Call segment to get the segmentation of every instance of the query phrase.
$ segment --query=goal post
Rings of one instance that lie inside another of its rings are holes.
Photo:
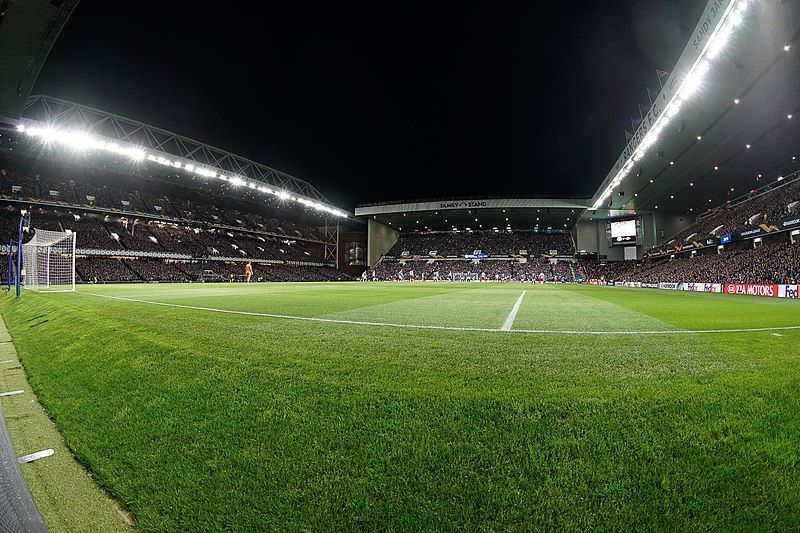
[[[22,267],[24,274],[22,280],[26,288],[37,291],[75,291],[75,272],[76,234],[69,230],[65,232],[36,229],[33,238],[22,246]]]

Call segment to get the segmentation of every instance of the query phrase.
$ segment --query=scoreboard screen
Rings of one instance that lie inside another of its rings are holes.
[[[641,219],[637,217],[633,218],[612,220],[607,221],[607,235],[610,246],[625,245],[640,245],[642,241],[641,232]]]

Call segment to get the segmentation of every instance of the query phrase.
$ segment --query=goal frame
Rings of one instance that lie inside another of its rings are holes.
[[[22,244],[22,267],[25,271],[24,284],[27,289],[39,292],[74,292],[76,288],[76,233],[72,231],[57,232],[36,229],[32,240]]]

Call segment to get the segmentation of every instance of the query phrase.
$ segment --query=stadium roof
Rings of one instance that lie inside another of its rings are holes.
[[[468,199],[433,200],[416,202],[402,202],[361,206],[355,209],[355,215],[375,220],[404,232],[431,230],[437,231],[460,230],[496,230],[567,229],[572,227],[580,215],[587,207],[587,200],[544,199],[523,198],[474,198]]]
[[[800,2],[757,2],[749,0],[709,0],[679,60],[630,141],[590,200],[523,200],[535,204],[534,211],[514,207],[517,220],[513,228],[526,228],[537,222],[563,229],[574,225],[573,208],[583,220],[649,212],[700,213],[800,169],[800,6]],[[397,226],[413,212],[413,224],[406,222],[407,229],[450,229],[477,222],[492,227],[504,225],[509,203],[500,206],[500,211],[485,207],[462,209],[463,213],[442,215],[443,210],[435,201],[370,205],[357,208],[355,213]],[[511,199],[494,199],[490,202],[511,202]],[[573,204],[563,210],[560,205]]]
[[[613,215],[627,212],[658,211],[700,213],[710,206],[716,206],[797,169],[800,152],[800,45],[800,2],[760,2],[711,0],[675,68],[631,141],[591,200],[598,210],[588,210],[583,217]]]
[[[17,129],[30,136],[82,150],[101,150],[129,157],[146,165],[163,165],[192,176],[223,180],[232,185],[251,189],[267,196],[298,203],[324,214],[347,216],[347,212],[331,205],[325,196],[308,182],[251,160],[187,137],[144,123],[90,107],[43,95],[30,96]]]
[[[0,120],[17,119],[21,116],[23,108],[49,52],[79,0],[52,1],[48,0],[24,0],[26,1],[0,2],[0,90]]]

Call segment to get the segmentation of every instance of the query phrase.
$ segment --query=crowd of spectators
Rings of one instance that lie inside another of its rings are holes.
[[[207,282],[220,281],[239,282],[244,281],[244,264],[220,261],[173,261],[157,259],[133,258],[134,259],[90,256],[76,258],[76,274],[79,281],[86,283],[129,282]],[[253,264],[254,273],[252,281],[342,281],[353,279],[330,267]]]
[[[325,263],[323,237],[320,229],[299,221],[309,220],[294,210],[252,203],[240,197],[212,194],[201,187],[189,188],[172,183],[113,172],[101,167],[72,166],[44,159],[35,161],[7,154],[0,156],[0,232],[8,241],[16,237],[21,205],[10,200],[27,201],[31,227],[39,229],[77,232],[76,274],[84,282],[241,280],[246,262],[253,261],[254,281],[319,281],[351,279],[335,269],[299,263]],[[258,262],[267,260],[283,262],[275,265]],[[124,252],[117,258],[111,258],[116,251]]]
[[[126,261],[118,259],[95,257],[82,257],[76,259],[76,277],[85,282],[125,282],[140,281],[141,279],[128,265]]]
[[[779,182],[774,186],[766,190],[757,190],[752,192],[748,198],[734,204],[721,206],[713,210],[661,245],[665,245],[673,241],[680,244],[690,237],[697,240],[702,240],[713,233],[717,237],[722,234],[734,232],[741,228],[765,222],[778,220],[790,214],[790,205],[800,200],[800,178],[791,181]]]
[[[523,263],[513,260],[419,260],[397,261],[384,260],[377,268],[366,273],[366,280],[395,281],[509,281],[530,282],[539,280],[542,275],[546,281],[557,281],[561,282],[574,281],[573,271],[569,261],[550,262],[550,260],[536,258]]]
[[[178,221],[199,221],[214,225],[283,235],[289,238],[299,238],[322,241],[323,237],[318,228],[291,220],[282,214],[279,209],[271,209],[236,198],[213,196],[206,191],[181,187],[168,183],[115,173],[100,168],[68,167],[42,160],[35,163],[24,158],[15,158],[8,155],[0,157],[0,197],[19,200],[57,202],[66,206],[93,207],[118,210],[125,213],[163,217]]]
[[[688,254],[679,254],[672,258],[640,263],[634,261],[599,263],[595,261],[580,261],[580,269],[586,279],[658,283],[662,282],[673,283],[687,282],[710,283],[760,283],[793,284],[798,282],[800,269],[800,243],[790,244],[783,242],[777,242],[756,248],[752,247],[738,249],[724,250],[720,253],[709,252],[694,255]]]
[[[490,256],[501,256],[518,255],[522,249],[530,256],[537,256],[551,253],[554,249],[557,255],[570,256],[575,252],[571,237],[568,233],[536,233],[529,231],[500,232],[496,231],[407,233],[401,235],[393,246],[385,255],[390,257],[413,256],[428,256],[433,252],[440,256],[464,256],[478,250]]]
[[[123,250],[142,252],[191,254],[195,256],[230,257],[244,259],[265,259],[304,262],[323,262],[323,244],[247,232],[207,227],[195,227],[157,221],[138,220],[134,222],[114,215],[108,216],[95,213],[77,213],[49,207],[34,207],[31,214],[31,225],[36,228],[58,231],[72,230],[78,234],[77,245],[80,249]],[[0,210],[0,227],[7,236],[15,235],[19,216],[18,208],[10,205]]]

